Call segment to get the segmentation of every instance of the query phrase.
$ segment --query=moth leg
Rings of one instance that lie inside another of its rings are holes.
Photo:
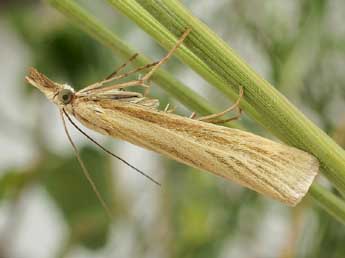
[[[119,71],[123,70],[127,65],[139,55],[137,54],[135,54],[124,64],[120,67],[114,72],[103,80],[90,85],[79,91],[80,93],[89,91],[103,87],[103,85],[110,82],[115,80],[119,80],[127,77],[133,74],[157,65],[158,62],[155,62],[148,64],[142,66],[129,71],[130,72],[128,72],[118,75]],[[143,80],[137,80],[140,82]]]
[[[151,69],[142,79],[143,81],[149,80],[154,73],[155,72],[166,62],[167,62],[174,53],[183,42],[188,35],[191,31],[191,30],[189,27],[182,35],[177,42],[173,48]]]
[[[136,73],[149,68],[154,66],[158,64],[158,61],[152,63],[150,63],[139,67],[117,76],[111,78],[111,80],[117,80],[127,77],[132,74]],[[109,82],[108,80],[107,82]]]
[[[192,112],[192,114],[188,117],[191,119],[195,119],[196,115],[196,112]]]
[[[117,75],[117,74],[125,68],[133,61],[137,58],[139,54],[137,53],[135,53],[135,54],[131,56],[128,60],[119,67],[112,73],[106,77],[103,81],[109,80],[110,79]]]
[[[197,118],[196,119],[200,121],[210,121],[216,119],[217,119],[232,111],[238,107],[237,103],[235,103],[228,108],[221,112],[205,116],[204,116]]]
[[[90,90],[96,88],[101,87],[104,83],[112,81],[115,76],[121,71],[128,66],[131,62],[137,58],[139,54],[137,53],[136,53],[130,57],[127,61],[120,66],[113,72],[104,79],[95,83],[92,84],[85,87],[82,91]]]
[[[130,86],[134,86],[133,82],[138,82],[138,86],[148,87],[144,82],[149,80],[156,70],[160,68],[173,54],[179,46],[180,46],[191,31],[191,29],[187,29],[183,34],[176,44],[168,53],[165,57],[163,57],[160,61],[145,65],[141,67],[135,69],[123,74],[116,76],[117,73],[122,70],[132,61],[138,56],[137,54],[133,55],[129,60],[118,69],[110,75],[104,80],[90,85],[77,92],[80,93],[84,93],[93,90],[97,90],[95,91],[101,90],[102,86],[106,83],[110,82],[114,80],[124,78],[136,72],[152,67],[152,69],[147,73],[144,76],[141,80],[137,80],[132,82]],[[118,88],[123,88],[123,84],[120,83],[119,85],[115,85],[111,86],[106,89],[107,90]],[[127,87],[130,85],[126,85]]]
[[[136,68],[129,71],[125,73],[119,74],[121,75],[116,76],[120,70],[124,70],[122,69],[127,66],[130,62],[131,61],[135,59],[134,57],[138,56],[138,54],[135,55],[134,54],[130,60],[124,64],[118,69],[110,75],[103,80],[97,83],[100,87],[101,86],[106,83],[110,82],[114,80],[119,80],[127,77],[133,74],[149,68],[154,66],[158,64],[159,63],[158,61],[147,64]]]
[[[170,108],[170,103],[168,103],[164,109],[163,112],[170,113],[174,113],[176,109],[176,107]]]
[[[170,104],[169,102],[164,109],[164,112],[167,112],[169,110]]]
[[[240,118],[242,111],[242,110],[239,106],[239,105],[244,93],[243,89],[242,85],[240,88],[239,97],[233,105],[221,112],[215,114],[204,116],[195,119],[201,121],[213,123],[223,123],[236,120]],[[219,118],[230,112],[234,110],[235,109],[239,110],[238,111],[238,113],[236,116],[226,119],[221,120],[217,119]]]
[[[148,86],[144,84],[145,81],[149,81],[149,80],[156,70],[160,68],[163,64],[169,60],[169,59],[183,42],[184,40],[188,35],[191,31],[191,29],[187,29],[180,38],[177,42],[175,46],[168,52],[168,54],[159,61],[158,61],[139,67],[128,72],[120,75],[119,76],[115,76],[118,72],[118,71],[123,69],[125,67],[133,60],[137,57],[137,54],[132,56],[128,62],[123,65],[116,71],[109,76],[104,80],[98,83],[99,87],[103,84],[111,81],[124,78],[132,74],[143,70],[152,67],[152,69],[142,77],[139,81],[144,82],[139,84],[139,86],[147,87]]]
[[[168,54],[159,61],[154,62],[143,66],[128,72],[129,73],[122,74],[119,76],[111,78],[114,79],[120,79],[126,77],[131,74],[151,67],[153,68],[139,80],[143,82],[139,85],[145,87],[149,88],[145,91],[148,93],[148,92],[151,85],[150,83],[146,84],[144,84],[144,82],[149,81],[151,77],[154,73],[158,69],[166,62],[167,62],[174,53],[183,42],[184,40],[188,35],[191,31],[189,27],[183,34],[179,39],[176,44],[168,53]],[[146,95],[148,94],[143,94]]]
[[[152,81],[148,81],[146,85],[149,86],[145,88],[143,95],[144,97],[148,96],[152,85]]]
[[[205,122],[217,124],[228,123],[226,122],[234,121],[238,120],[241,116],[242,112],[242,110],[239,106],[237,109],[237,114],[234,116],[227,119],[217,119],[209,120],[205,121]]]
[[[160,60],[160,61],[145,65],[135,69],[123,74],[116,76],[116,74],[123,69],[139,55],[137,54],[133,55],[126,63],[121,66],[104,80],[90,85],[79,91],[77,92],[80,93],[84,93],[92,90],[96,90],[97,91],[99,87],[100,88],[106,83],[110,82],[117,79],[121,79],[126,77],[132,74],[148,68],[153,67],[152,68],[149,72],[145,74],[143,78],[139,81],[138,85],[145,87],[144,82],[149,80],[156,70],[160,68],[173,54],[179,46],[180,46],[191,31],[189,27],[183,34],[174,47],[169,51],[167,55]],[[116,86],[115,86],[115,88],[121,88]]]

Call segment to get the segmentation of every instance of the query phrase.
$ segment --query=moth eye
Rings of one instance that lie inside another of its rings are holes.
[[[61,90],[58,97],[61,102],[66,105],[70,103],[72,99],[73,95],[73,92],[71,90],[67,89],[62,89],[64,90]]]

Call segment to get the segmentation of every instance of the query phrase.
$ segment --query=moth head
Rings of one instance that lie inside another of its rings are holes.
[[[43,74],[38,71],[34,68],[30,68],[28,76],[25,77],[26,81],[37,88],[43,93],[44,93],[49,100],[56,104],[60,106],[64,106],[70,104],[73,99],[74,95],[75,92],[73,88],[66,84],[60,84],[52,81]]]

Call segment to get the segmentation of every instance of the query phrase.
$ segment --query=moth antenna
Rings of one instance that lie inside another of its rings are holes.
[[[112,219],[112,214],[109,207],[108,206],[98,190],[93,180],[92,179],[90,174],[81,158],[81,157],[78,150],[71,137],[68,131],[65,120],[63,115],[64,113],[66,114],[65,110],[63,108],[63,113],[60,109],[60,113],[63,124],[64,129],[68,139],[71,144],[76,155],[78,161],[86,178],[91,186],[96,195],[99,200],[101,204],[105,210],[110,219]]]
[[[151,181],[156,184],[160,186],[162,185],[157,181],[150,176],[144,172],[132,165],[128,162],[122,158],[113,153],[109,150],[102,146],[102,145],[92,138],[87,134],[79,127],[76,125],[64,109],[62,109],[64,114],[65,114],[71,124],[81,133],[88,139],[95,144],[104,151],[110,155],[114,157],[122,162]]]

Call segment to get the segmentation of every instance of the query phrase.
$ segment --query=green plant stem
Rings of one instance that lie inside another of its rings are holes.
[[[321,186],[316,184],[313,184],[309,191],[309,195],[325,210],[334,217],[340,222],[344,224],[345,224],[345,203],[340,198],[336,196],[328,190]]]
[[[137,51],[135,51],[129,47],[118,38],[109,30],[92,16],[79,6],[72,1],[68,0],[49,0],[50,3],[65,15],[73,22],[79,26],[97,40],[114,51],[117,54],[126,59],[133,55]],[[212,113],[215,109],[208,104],[207,101],[202,98],[181,83],[176,80],[170,75],[161,68],[153,79],[169,93],[186,106],[202,114]],[[342,218],[342,222],[345,222],[344,217],[340,214],[345,214],[345,205],[339,199],[338,201],[342,204],[337,206],[333,202],[338,198],[333,194],[325,190],[314,184],[311,189],[312,196],[324,209],[337,218]],[[141,55],[135,64],[138,65],[142,65],[153,61]],[[172,38],[171,46],[175,43],[173,36]]]
[[[176,42],[176,38],[187,28],[191,28],[192,32],[185,41],[185,45],[177,51],[177,55],[181,60],[189,65],[204,78],[227,96],[234,100],[240,85],[244,87],[245,95],[241,105],[248,114],[283,141],[311,153],[317,157],[323,166],[325,175],[341,193],[345,195],[345,151],[340,147],[327,135],[309,120],[269,83],[262,78],[240,59],[223,41],[204,24],[195,17],[177,0],[128,0],[124,1],[108,0],[110,4],[126,15],[154,38],[163,46],[168,49]]]

